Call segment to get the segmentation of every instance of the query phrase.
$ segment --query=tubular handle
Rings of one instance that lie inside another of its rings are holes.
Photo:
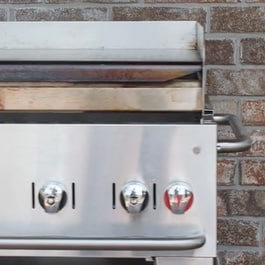
[[[176,239],[172,238],[168,239],[46,239],[26,238],[5,238],[0,239],[0,249],[12,249],[19,250],[17,249],[36,250],[109,250],[113,251],[128,250],[155,250],[159,251],[182,250],[190,250],[194,249],[199,248],[205,243],[205,237],[201,235],[200,236],[191,238],[184,238]]]
[[[232,129],[233,133],[235,134],[236,138],[235,140],[218,140],[217,147],[217,151],[221,153],[234,152],[240,152],[245,151],[249,149],[251,145],[251,141],[250,138],[245,131],[238,117],[234,115],[230,114],[219,114],[213,116],[214,121],[219,125],[229,125]]]

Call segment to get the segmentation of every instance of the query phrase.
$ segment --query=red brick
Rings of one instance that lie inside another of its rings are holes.
[[[27,4],[38,3],[42,3],[42,0],[0,0],[1,5],[2,3],[5,4]]]
[[[234,138],[234,135],[230,127],[224,126],[218,126],[218,139],[224,140],[225,139],[229,139],[229,140]]]
[[[265,247],[265,223],[264,221],[262,225],[264,225],[262,227],[263,229],[262,233],[263,233],[262,237],[263,236],[262,240],[263,242],[263,247]],[[264,265],[265,265],[265,249],[263,253],[263,259],[264,257],[263,262],[264,260]]]
[[[245,2],[250,3],[265,3],[265,0],[245,0]]]
[[[262,253],[261,261],[261,265],[265,265],[265,252]],[[265,242],[264,245],[265,247]],[[258,263],[257,262],[257,264],[258,264]]]
[[[220,265],[263,265],[262,262],[262,258],[259,252],[241,251],[236,251],[238,252],[232,251],[221,251],[223,252],[219,252],[218,255],[220,261]]]
[[[110,0],[112,1],[106,0],[78,0],[78,2],[85,3],[104,3],[108,4],[117,3],[135,3],[140,1],[142,0]],[[42,0],[45,2],[43,3],[54,4],[60,4],[69,3],[73,3],[73,0]]]
[[[217,216],[220,217],[226,216],[230,215],[228,213],[228,208],[226,200],[222,197],[222,192],[218,191],[217,194]]]
[[[249,39],[245,39],[241,40],[241,63],[246,64],[255,64],[253,65],[265,64],[265,39],[263,38],[247,38]]]
[[[228,216],[251,216],[260,217],[264,215],[265,207],[265,190],[219,190],[218,195],[222,204],[222,208],[225,209],[225,214]]]
[[[244,160],[240,162],[240,184],[243,185],[250,185],[265,186],[265,161],[251,160]]]
[[[243,101],[241,106],[241,110],[244,124],[249,125],[259,125],[257,126],[265,125],[265,99],[261,99],[259,100],[251,100]]]
[[[265,157],[265,129],[261,128],[263,129],[250,130],[249,129],[247,133],[250,135],[252,142],[251,147],[249,151],[243,153],[242,155],[248,156]]]
[[[235,175],[236,167],[237,164],[235,160],[219,159],[218,158],[217,165],[217,182],[219,186],[226,186],[233,185],[234,183],[234,179]]]
[[[265,23],[263,23],[265,14],[265,7],[213,7],[211,10],[211,32],[218,32],[237,33],[252,32],[250,33],[259,32],[265,32]]]
[[[146,3],[165,3],[163,4],[168,3],[233,3],[240,2],[240,0],[145,0]]]
[[[206,64],[221,65],[231,65],[235,64],[234,57],[234,45],[233,41],[229,40],[206,40],[205,45],[206,43]]]
[[[0,7],[0,21],[6,21],[7,19],[7,13],[5,9],[1,9]]]
[[[199,22],[203,25],[205,25],[206,19],[206,11],[202,8],[193,8],[161,7],[113,7],[113,20],[127,20],[131,21],[144,20],[195,20]]]
[[[259,223],[254,221],[232,220],[234,219],[219,219],[218,221],[217,228],[217,232],[218,244],[221,245],[227,245],[248,246],[258,246],[257,236],[259,228]]]
[[[52,9],[40,8],[18,8],[14,9],[16,21],[44,21],[42,20],[51,21],[64,21],[75,20],[80,21],[91,20],[89,21],[98,20],[106,20],[107,16],[107,12],[106,8],[56,8]]]
[[[265,96],[265,70],[252,70],[244,69],[238,71],[236,70],[231,70],[211,69],[213,70],[208,70],[207,75],[207,90],[209,95],[257,95],[255,96],[261,95]]]
[[[211,96],[210,99],[210,101],[214,110],[215,110],[215,113],[224,113],[237,114],[237,110],[238,104],[237,100],[231,99],[225,99],[221,98],[218,96]]]

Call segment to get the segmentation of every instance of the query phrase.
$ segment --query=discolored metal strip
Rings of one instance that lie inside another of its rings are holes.
[[[154,84],[115,84],[94,84],[90,83],[86,84],[56,83],[24,83],[0,83],[1,99],[1,106],[2,110],[33,110],[58,111],[62,110],[79,111],[198,111],[202,110],[202,89],[200,81],[176,82],[168,82],[162,85],[160,83]]]
[[[39,63],[33,64],[28,63],[8,64],[2,63],[4,64],[0,64],[0,81],[3,82],[76,82],[163,82],[183,77],[196,72],[201,71],[201,65],[133,65],[125,64],[121,65],[109,64],[86,64],[82,63],[54,64]]]

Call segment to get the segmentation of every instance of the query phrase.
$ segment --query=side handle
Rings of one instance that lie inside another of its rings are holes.
[[[228,140],[218,140],[217,146],[217,150],[219,153],[238,152],[249,150],[251,143],[250,137],[247,134],[238,117],[234,115],[228,114],[218,114],[213,116],[214,121],[219,125],[229,125],[235,135],[236,139]]]

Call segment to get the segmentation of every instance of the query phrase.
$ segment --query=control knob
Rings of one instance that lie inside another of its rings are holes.
[[[63,185],[59,183],[55,182],[50,182],[41,188],[39,192],[39,200],[40,204],[47,213],[56,213],[59,211],[65,206],[67,197],[65,189]]]
[[[148,192],[146,186],[140,182],[136,181],[131,181],[126,184],[122,189],[120,196],[121,203],[123,207],[128,213],[133,214],[139,213],[144,210],[148,202]]]
[[[193,192],[192,192],[190,187],[187,183],[183,182],[175,182],[169,186],[164,194],[164,200],[165,204],[170,211],[175,214],[184,214],[191,206],[193,202]]]

